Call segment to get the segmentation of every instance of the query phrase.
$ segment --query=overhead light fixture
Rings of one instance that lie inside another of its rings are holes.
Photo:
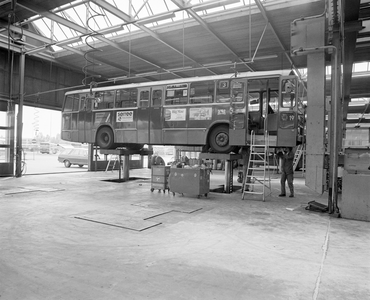
[[[0,2],[0,6],[4,5],[13,1],[10,0],[5,0]]]
[[[80,42],[82,38],[82,36],[78,36],[73,38],[72,38],[59,42],[55,43],[55,45],[60,47],[64,46],[78,42]]]
[[[234,63],[231,61],[222,61],[220,62],[215,62],[213,63],[201,64],[205,67],[219,67],[225,65],[230,65]]]
[[[264,60],[278,58],[278,55],[276,54],[272,54],[274,55],[259,56],[251,58],[244,58],[245,62],[249,62],[253,61],[251,62],[258,60]]]
[[[192,6],[192,9],[195,11],[199,11],[203,10],[212,9],[217,7],[224,6],[232,4],[240,3],[240,0],[227,0],[225,1],[216,1],[208,3],[197,5]]]
[[[45,51],[45,50],[47,46],[48,45],[46,45],[36,48],[30,50],[25,52],[25,54],[29,55]]]
[[[151,76],[160,74],[156,71],[151,71],[153,72],[140,73],[136,74],[136,76],[140,77]]]
[[[98,33],[102,35],[113,33],[115,32],[124,30],[124,26],[128,24],[129,23],[125,23],[123,24],[122,24],[106,28],[106,29],[99,30]]]
[[[172,72],[179,72],[189,70],[193,68],[192,66],[187,66],[183,67],[170,69],[167,71]]]
[[[150,17],[141,19],[137,21],[136,20],[136,24],[142,25],[150,23],[152,23],[169,19],[173,18],[176,16],[174,12],[168,12],[168,13],[157,15]]]

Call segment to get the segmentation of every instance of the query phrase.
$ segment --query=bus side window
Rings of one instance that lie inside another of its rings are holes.
[[[148,107],[149,105],[149,91],[141,91],[140,94],[139,103],[139,107]]]
[[[82,96],[80,100],[80,109],[78,110],[82,111],[85,110],[85,101],[86,97]]]
[[[104,101],[106,104],[107,108],[113,108],[114,106],[114,98],[115,94],[114,91],[108,91],[104,92]]]
[[[62,129],[66,130],[70,130],[71,128],[71,114],[63,114],[62,117]]]
[[[186,83],[186,88],[170,88],[172,89],[167,88],[166,93],[165,105],[176,105],[187,104],[188,102],[188,90],[187,85]]]
[[[113,108],[114,100],[114,92],[110,91],[103,91],[101,92],[96,92],[95,97],[95,109],[106,109]]]
[[[79,96],[73,99],[73,106],[72,110],[74,111],[78,111],[79,109]]]
[[[153,107],[157,107],[161,106],[162,100],[162,90],[155,90],[153,91],[152,100],[152,105]]]
[[[203,81],[201,82],[195,82],[191,83],[190,88],[190,103],[194,104],[205,103],[213,103],[214,99],[214,92],[215,88],[214,87],[214,81]]]
[[[296,106],[295,88],[295,84],[291,81],[293,80],[284,79],[286,80],[282,80],[282,98],[281,106],[282,108],[291,109]]]
[[[78,107],[79,95],[77,94],[73,94],[75,95],[70,95],[66,96],[66,99],[64,109],[65,112],[71,111],[76,110],[74,111],[78,111]],[[77,108],[76,106],[77,104]]]
[[[230,88],[229,81],[225,80],[222,80],[217,83],[216,96],[216,102],[221,103],[226,103],[230,102]]]
[[[118,108],[132,107],[136,107],[137,103],[137,89],[135,88],[133,89],[121,90],[117,90],[116,93],[116,102],[115,107]]]

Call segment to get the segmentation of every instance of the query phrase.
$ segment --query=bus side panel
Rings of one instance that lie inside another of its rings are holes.
[[[187,134],[186,107],[173,107],[169,108],[165,107],[164,110],[163,133],[163,140],[164,144],[175,145],[184,145],[188,144]]]
[[[141,108],[137,110],[137,142],[145,144],[149,142],[149,108]]]
[[[89,112],[80,112],[78,118],[78,141],[84,143],[93,143],[95,142],[93,138],[92,131],[92,125],[93,127],[92,119],[92,115],[91,111]]]
[[[296,143],[297,129],[280,129],[279,127],[278,131],[277,144],[278,147],[295,147],[296,145]]]
[[[297,116],[296,112],[292,111],[284,111],[279,113],[279,124],[277,132],[277,143],[279,147],[292,147],[296,146],[297,142]]]
[[[206,136],[207,130],[213,122],[213,110],[212,106],[197,106],[188,108],[188,130],[187,139],[190,145],[191,144],[204,145],[206,140]]]
[[[137,131],[135,130],[116,130],[115,133],[115,142],[118,143],[137,143]]]
[[[78,122],[77,124],[78,117],[78,113],[73,112],[71,115],[71,129],[72,129],[70,133],[71,133],[70,136],[71,137],[70,141],[79,142],[78,129]]]
[[[138,119],[137,113],[137,109],[131,108],[133,109],[124,109],[114,112],[113,120],[115,125],[113,128],[115,128],[115,143],[137,143],[138,141],[136,123],[137,117]]]
[[[150,125],[150,144],[154,144],[160,145],[163,143],[162,128],[162,111],[161,107],[151,107],[150,120],[151,120]]]

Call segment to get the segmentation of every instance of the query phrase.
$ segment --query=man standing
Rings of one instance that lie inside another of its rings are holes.
[[[289,197],[294,197],[294,189],[293,182],[294,172],[293,168],[294,152],[292,151],[292,147],[288,147],[283,149],[283,152],[279,151],[277,154],[277,156],[282,159],[281,164],[281,193],[278,197],[284,197],[286,196],[286,192],[285,183],[287,180],[290,193]]]

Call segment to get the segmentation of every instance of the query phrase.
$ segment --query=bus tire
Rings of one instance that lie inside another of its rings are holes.
[[[96,144],[102,149],[111,149],[115,148],[114,138],[113,131],[108,127],[103,127],[99,129],[99,130],[96,137]]]
[[[212,130],[209,136],[209,144],[212,150],[213,151],[219,153],[229,153],[233,150],[233,146],[229,146],[229,127],[226,125],[219,125]]]

